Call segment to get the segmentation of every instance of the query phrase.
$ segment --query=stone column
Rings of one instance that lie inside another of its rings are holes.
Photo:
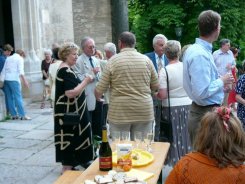
[[[30,89],[23,88],[24,97],[33,98],[36,96],[41,96],[43,88],[41,78],[41,69],[40,71],[41,62],[36,53],[40,48],[40,38],[38,30],[38,24],[39,20],[38,11],[38,0],[11,0],[12,12],[13,23],[14,37],[15,45],[15,49],[22,49],[26,52],[26,57],[24,61],[25,75],[30,84]]]
[[[113,43],[115,43],[117,47],[118,43],[118,38],[120,34],[124,31],[128,31],[129,30],[128,17],[128,5],[127,0],[111,0],[112,23],[112,37]]]

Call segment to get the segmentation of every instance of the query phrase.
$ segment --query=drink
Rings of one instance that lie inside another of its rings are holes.
[[[108,171],[112,169],[112,151],[108,141],[107,134],[107,129],[105,125],[102,129],[102,141],[99,151],[99,169],[102,171]]]

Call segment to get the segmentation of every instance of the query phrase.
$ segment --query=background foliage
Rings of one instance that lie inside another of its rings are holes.
[[[211,9],[221,14],[222,19],[221,23],[222,27],[219,39],[214,44],[214,48],[215,50],[219,48],[218,41],[223,38],[227,38],[231,40],[232,46],[240,47],[241,51],[238,59],[240,63],[245,57],[245,1],[235,0],[230,1],[224,0],[175,0],[128,0],[129,12],[129,19],[130,31],[135,33],[137,40],[137,50],[143,53],[152,51],[152,40],[155,35],[159,33],[164,34],[169,39],[180,39],[182,46],[189,44],[194,42],[196,37],[198,37],[197,18],[201,11]],[[182,27],[182,34],[181,38],[177,38],[175,31],[175,27]]]

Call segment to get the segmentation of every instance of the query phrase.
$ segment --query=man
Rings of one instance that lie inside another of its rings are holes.
[[[204,114],[208,111],[214,108],[213,107],[221,105],[224,97],[224,93],[223,90],[225,85],[233,82],[233,77],[227,74],[223,76],[219,77],[217,69],[215,65],[214,60],[212,54],[212,43],[218,38],[220,31],[220,27],[221,17],[218,13],[211,10],[201,12],[198,18],[199,38],[196,38],[196,42],[187,49],[184,55],[183,61],[184,69],[183,75],[184,80],[183,82],[185,90],[193,102],[191,106],[188,123],[188,129],[190,136],[191,142],[193,145],[195,138],[196,132],[200,124],[200,120]]]
[[[102,75],[101,79],[96,87],[95,95],[98,100],[106,90],[110,87],[111,91],[109,108],[108,117],[108,121],[110,125],[110,132],[119,131],[125,131],[130,132],[131,140],[134,140],[134,132],[138,131],[146,133],[147,132],[152,132],[152,127],[154,119],[153,107],[153,103],[150,91],[158,89],[158,81],[157,74],[152,63],[149,58],[136,51],[135,46],[136,40],[135,35],[129,32],[122,32],[119,37],[118,48],[120,49],[120,53],[112,57],[108,62]]]
[[[114,43],[109,42],[104,45],[104,49],[106,60],[101,60],[100,63],[101,69],[103,74],[103,72],[107,62],[112,56],[116,54],[116,47]],[[103,112],[103,124],[106,124],[107,122],[107,115],[108,111],[109,97],[110,93],[109,92],[109,88],[104,94]]]
[[[85,78],[85,76],[89,75],[93,77],[93,82],[92,82],[86,86],[85,91],[87,102],[87,106],[91,119],[93,135],[97,135],[101,137],[102,133],[102,108],[103,102],[99,101],[96,101],[96,99],[94,93],[95,87],[99,79],[100,75],[100,64],[96,57],[94,57],[95,49],[95,44],[94,40],[90,37],[86,37],[82,39],[81,44],[81,48],[83,52],[78,58],[78,59],[75,66],[74,65],[74,69],[78,76],[81,81]]]
[[[153,45],[154,51],[149,53],[144,54],[147,55],[151,60],[154,65],[156,72],[159,73],[162,67],[166,66],[168,63],[168,61],[164,53],[164,49],[167,42],[167,38],[163,35],[161,34],[157,34],[153,39]],[[155,141],[159,141],[160,139],[159,134],[160,136],[160,130],[161,112],[161,105],[162,101],[153,96],[154,110],[155,122],[154,139]]]
[[[149,53],[144,54],[146,55],[150,58],[153,63],[156,70],[158,72],[160,71],[162,67],[166,66],[168,63],[168,61],[165,55],[164,54],[164,49],[167,42],[167,38],[165,36],[161,34],[157,34],[153,39],[153,45],[154,51]]]
[[[0,54],[0,73],[1,73],[5,63],[7,57],[10,56],[12,51],[13,51],[13,47],[9,44],[5,44],[3,47],[3,52],[1,56]],[[3,84],[2,89],[5,95],[5,103],[7,115],[9,114],[9,104],[6,94],[6,90]],[[4,80],[3,78],[2,80]]]
[[[24,75],[24,62],[25,54],[23,50],[17,50],[16,53],[11,56],[7,57],[2,72],[4,76],[4,88],[6,93],[4,94],[6,95],[9,107],[9,112],[11,116],[12,119],[28,120],[32,119],[25,114],[23,101],[21,90],[21,81],[22,81],[25,87],[29,88],[29,84]]]
[[[228,73],[232,74],[231,70],[235,67],[235,59],[231,50],[230,49],[230,40],[228,39],[221,39],[220,44],[220,49],[217,50],[213,52],[214,61],[218,71],[218,73],[221,77],[222,76]],[[227,91],[226,93],[225,91],[224,101],[223,99],[223,104],[227,106],[228,105],[228,101],[229,91]]]

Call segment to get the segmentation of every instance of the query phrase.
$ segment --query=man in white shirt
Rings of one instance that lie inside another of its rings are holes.
[[[231,70],[235,67],[236,64],[235,61],[232,51],[230,49],[230,40],[228,39],[221,39],[220,42],[220,49],[217,50],[213,52],[214,61],[218,71],[218,74],[221,76],[223,76],[228,73],[232,74]],[[225,91],[224,97],[223,104],[227,106],[229,104],[227,104],[229,93],[230,92],[227,92],[232,89],[226,89],[228,90],[226,93]]]

